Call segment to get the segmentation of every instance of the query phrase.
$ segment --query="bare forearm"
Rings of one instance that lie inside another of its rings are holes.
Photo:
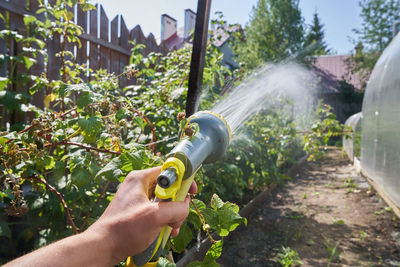
[[[154,240],[166,224],[173,227],[173,234],[177,234],[180,226],[189,213],[189,197],[183,202],[160,202],[154,203],[149,200],[148,192],[160,173],[161,167],[149,169],[130,173],[118,190],[112,201],[100,218],[83,233],[69,237],[19,258],[4,266],[59,266],[63,267],[72,266],[114,266],[129,256],[138,254],[146,249]],[[198,190],[194,182],[189,191],[193,194]]]
[[[19,258],[5,265],[6,267],[17,266],[78,266],[112,266],[116,264],[115,259],[113,259],[111,250],[110,242],[106,240],[102,240],[102,236],[92,231],[93,232],[86,232],[76,235],[64,239]]]

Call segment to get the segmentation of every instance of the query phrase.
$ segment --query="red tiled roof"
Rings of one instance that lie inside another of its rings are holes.
[[[347,69],[346,60],[350,55],[330,55],[328,56],[324,56],[314,57],[315,61],[312,67],[313,72],[321,78],[321,85],[322,93],[338,93],[338,81],[345,79],[348,83],[353,85],[356,89],[360,89],[361,85],[360,81],[357,75],[352,74],[351,75]]]
[[[165,43],[169,51],[173,50],[174,49],[179,49],[183,47],[184,43],[184,38],[178,35],[177,32],[175,33],[167,39],[166,38]]]

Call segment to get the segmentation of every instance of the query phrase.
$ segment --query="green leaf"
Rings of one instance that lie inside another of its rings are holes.
[[[8,139],[3,137],[0,137],[0,145],[5,146],[7,141],[8,141]]]
[[[94,176],[102,169],[96,164],[94,163],[91,163],[90,168],[91,175]]]
[[[202,262],[198,261],[194,261],[190,263],[186,266],[189,267],[202,267]]]
[[[193,203],[195,204],[197,209],[200,211],[204,210],[206,207],[206,205],[202,201],[197,199],[193,199]],[[194,208],[194,207],[192,203],[190,203],[190,206],[193,210]]]
[[[139,170],[145,167],[143,163],[146,156],[144,151],[138,151],[136,152],[126,152],[117,157],[113,159],[104,167],[98,172],[95,179],[97,180],[103,177],[110,181],[114,181],[122,179],[131,171],[135,170]]]
[[[234,230],[242,223],[247,224],[247,220],[238,214],[239,209],[237,205],[229,202],[224,203],[220,198],[215,195],[213,196],[214,202],[213,209],[208,208],[203,210],[202,213],[205,218],[207,224],[209,224],[211,228],[215,230],[221,236],[227,236],[230,232]],[[220,207],[222,201],[223,203]]]
[[[121,109],[117,111],[115,117],[117,121],[121,121],[119,120],[126,118],[124,117],[128,117],[127,116],[124,109]]]
[[[15,92],[12,92],[4,90],[2,91],[0,91],[0,104],[2,104],[10,111],[11,111],[15,110],[18,106],[19,100],[18,102],[17,96]]]
[[[121,162],[122,164],[121,169],[127,172],[130,172],[134,170],[139,170],[143,168],[143,163],[146,156],[145,152],[143,151],[138,151],[134,152],[128,152],[124,153],[120,156]]]
[[[242,223],[243,223],[247,224],[247,220],[239,215],[239,214],[229,207],[224,205],[224,206],[219,212],[219,229],[217,229],[217,233],[221,236],[227,236],[230,232],[234,230]]]
[[[102,123],[99,117],[91,117],[87,119],[83,118],[78,119],[78,124],[81,128],[83,132],[81,133],[84,137],[85,142],[90,143],[92,143],[96,141],[96,139],[97,135],[101,132],[102,124]]]
[[[71,174],[72,183],[79,187],[82,187],[88,184],[90,181],[91,176],[88,170],[84,169],[81,167],[76,167],[78,168],[74,168]]]
[[[82,93],[79,97],[78,102],[77,104],[78,108],[82,109],[88,106],[88,104],[92,103],[93,102],[91,97],[89,93],[87,92]]]
[[[183,224],[181,225],[179,233],[177,237],[171,239],[174,249],[177,253],[182,253],[186,247],[191,241],[193,238],[192,232],[188,225],[187,224]]]
[[[29,15],[25,15],[24,18],[24,24],[27,25],[32,23],[33,22],[37,21],[36,17]]]
[[[213,194],[211,201],[211,207],[216,210],[221,209],[224,204],[224,203],[219,197],[217,194]]]
[[[65,163],[62,161],[57,161],[55,164],[53,171],[54,173],[54,177],[55,175],[56,180],[58,180],[62,177],[64,176],[65,172]]]
[[[206,223],[210,225],[213,229],[217,230],[217,233],[219,228],[219,223],[218,212],[212,209],[208,208],[207,208],[202,211],[202,215],[204,216]]]
[[[25,56],[22,57],[22,58],[24,62],[25,66],[28,70],[31,68],[34,63],[36,63],[36,60],[32,58]]]
[[[188,217],[187,217],[186,221],[194,226],[195,230],[201,230],[202,228],[202,223],[196,211],[192,209],[190,209]]]
[[[223,245],[223,241],[221,240],[219,240],[211,246],[211,247],[206,254],[205,258],[203,262],[202,266],[219,266],[219,264],[217,264],[215,260],[219,258],[221,256]]]
[[[0,221],[0,236],[4,236],[10,239],[12,238],[11,233],[11,231],[7,223],[8,222],[2,221]]]
[[[115,157],[117,158],[114,158],[105,166],[98,172],[95,178],[96,182],[100,181],[101,178],[105,178],[109,181],[116,181],[121,177],[125,174],[124,173],[120,168],[121,164],[122,165],[120,157]]]
[[[189,214],[186,220],[187,220],[187,222],[193,225],[196,230],[198,230],[202,229],[202,223],[196,210],[192,203],[190,203],[190,207]],[[205,209],[206,209],[206,205],[201,201],[197,199],[193,199],[194,204],[195,204],[197,209],[201,212]]]
[[[52,169],[55,165],[56,162],[55,161],[53,157],[45,156],[44,161],[44,167],[47,171],[48,170]]]
[[[45,42],[39,39],[35,39],[35,41],[40,48],[43,49],[44,49],[44,48],[46,44]]]
[[[0,91],[4,90],[7,86],[9,79],[5,77],[0,77]]]
[[[161,257],[157,263],[157,266],[155,267],[174,267],[177,265],[175,264],[170,262],[165,258]]]
[[[36,14],[40,14],[47,11],[47,9],[45,8],[41,8],[37,10],[36,13]]]

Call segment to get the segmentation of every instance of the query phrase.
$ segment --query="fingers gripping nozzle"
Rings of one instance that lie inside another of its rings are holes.
[[[184,201],[194,178],[196,171],[200,168],[203,163],[210,163],[222,158],[231,140],[231,135],[230,128],[226,121],[219,114],[209,111],[200,111],[188,118],[188,127],[191,124],[197,124],[198,131],[192,136],[186,136],[182,138],[174,149],[167,155],[167,159],[163,165],[162,170],[157,179],[157,184],[155,192],[156,196],[156,201]],[[157,259],[165,246],[171,232],[172,228],[168,226],[165,226],[158,237],[148,249],[138,255],[129,258],[127,262],[127,266],[134,266],[133,261],[138,266],[142,266],[152,259]]]

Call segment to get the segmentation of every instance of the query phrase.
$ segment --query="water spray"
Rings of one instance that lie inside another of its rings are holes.
[[[231,140],[231,131],[229,126],[225,119],[217,113],[210,111],[200,111],[189,117],[185,128],[189,128],[193,130],[193,135],[182,134],[180,141],[172,151],[167,155],[167,159],[162,166],[162,170],[157,179],[157,185],[155,191],[156,196],[155,201],[184,201],[187,195],[196,173],[203,164],[212,163],[222,158]],[[168,226],[164,226],[158,237],[146,250],[139,254],[128,258],[126,266],[142,266],[153,260],[156,260],[161,254],[169,238],[172,228]]]

